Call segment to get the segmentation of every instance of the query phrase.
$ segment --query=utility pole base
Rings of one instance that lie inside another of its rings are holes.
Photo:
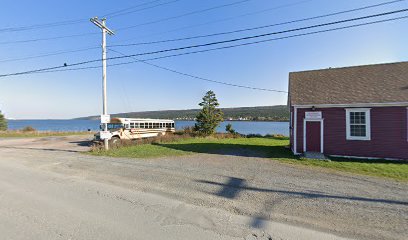
[[[105,150],[109,150],[109,143],[108,145],[109,140],[108,139],[104,139],[104,148]]]

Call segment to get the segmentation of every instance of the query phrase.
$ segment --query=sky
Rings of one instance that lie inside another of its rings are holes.
[[[178,41],[118,47],[114,45],[152,42],[225,32],[268,25],[317,16],[387,2],[387,0],[209,0],[132,0],[112,1],[104,0],[94,1],[72,0],[68,1],[52,0],[35,1],[29,0],[2,0],[0,11],[0,75],[68,64],[101,58],[101,34],[99,29],[88,20],[95,16],[107,16],[107,26],[116,32],[114,36],[107,36],[108,58],[121,56],[116,50],[126,55],[136,54],[239,38],[303,27],[408,8],[408,0],[379,7],[328,17],[236,33]],[[404,61],[408,61],[408,18],[395,21],[273,41],[233,48],[152,60],[149,63],[206,79],[259,88],[287,91],[289,72],[327,68]],[[114,66],[108,65],[131,61],[135,59],[108,59],[107,77],[108,85],[108,113],[199,108],[198,104],[207,90],[214,90],[222,107],[265,106],[287,104],[287,93],[241,88],[205,81],[168,71],[140,62]],[[0,77],[0,109],[8,118],[23,119],[63,119],[102,114],[102,78],[101,61],[77,67],[95,67],[90,69]],[[408,16],[408,12],[337,25],[194,49],[141,56],[137,59],[145,59],[279,37],[359,23],[404,16]],[[24,31],[11,31],[6,29],[59,22],[70,21],[70,23],[46,28],[35,27]],[[89,50],[39,57],[35,56],[85,49]]]

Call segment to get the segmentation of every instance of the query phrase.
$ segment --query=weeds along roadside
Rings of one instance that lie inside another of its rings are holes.
[[[168,133],[164,135],[155,137],[139,139],[130,140],[126,140],[122,139],[119,143],[115,145],[111,145],[110,149],[116,149],[120,148],[140,145],[151,144],[157,144],[175,142],[183,140],[199,138],[216,139],[256,138],[270,138],[282,140],[286,140],[289,139],[285,136],[280,134],[269,134],[265,135],[255,134],[251,134],[245,135],[237,133],[217,133],[210,136],[203,136],[196,132],[193,127],[187,127],[182,130],[179,130],[173,133]],[[94,144],[91,148],[91,152],[100,152],[105,151],[102,144]]]

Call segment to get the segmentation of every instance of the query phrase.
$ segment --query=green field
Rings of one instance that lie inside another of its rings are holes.
[[[341,171],[346,172],[394,179],[402,181],[408,181],[408,164],[400,162],[392,162],[385,160],[364,160],[352,159],[334,158],[329,161],[302,159],[293,155],[285,146],[289,145],[289,140],[284,140],[269,138],[238,138],[234,139],[230,138],[226,139],[206,138],[189,138],[166,143],[161,143],[147,144],[123,147],[107,151],[100,150],[91,152],[92,155],[117,157],[136,158],[153,158],[171,156],[178,156],[197,153],[201,153],[243,156],[268,158],[272,160],[279,161],[289,164],[303,165],[307,167],[313,167],[325,170]]]
[[[0,131],[0,138],[24,138],[41,137],[60,136],[83,135],[89,135],[94,134],[86,131],[82,132],[60,132],[40,131],[22,131],[16,130],[18,131]]]

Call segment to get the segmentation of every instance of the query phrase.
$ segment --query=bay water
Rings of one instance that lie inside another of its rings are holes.
[[[88,129],[92,131],[99,131],[99,120],[8,120],[8,126],[10,130],[16,130],[21,129],[27,126],[30,126],[40,131],[87,131]],[[289,122],[274,122],[252,121],[223,121],[217,129],[218,132],[225,132],[225,127],[229,122],[236,131],[242,134],[259,134],[263,135],[270,134],[281,134],[287,136],[289,135]],[[185,127],[194,126],[195,121],[175,121],[176,129],[180,130]]]

